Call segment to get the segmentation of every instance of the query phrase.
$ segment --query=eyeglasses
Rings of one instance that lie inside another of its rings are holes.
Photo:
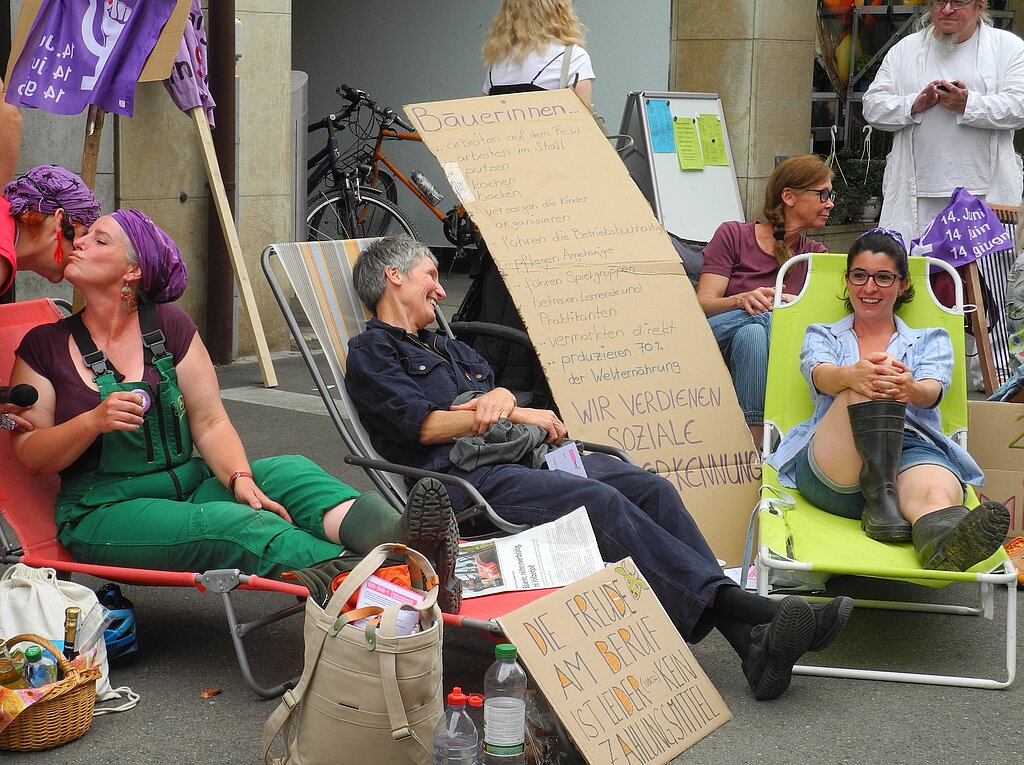
[[[956,10],[960,10],[976,0],[932,0],[931,5],[935,8],[940,9],[944,8],[947,4],[951,6]]]
[[[857,286],[864,286],[870,277],[879,288],[887,288],[892,286],[899,278],[898,274],[887,271],[879,271],[874,273],[870,273],[862,269],[854,269],[846,272],[846,277],[850,284]]]
[[[823,204],[830,201],[834,202],[836,198],[836,192],[833,190],[825,188],[818,189],[814,188],[805,188],[799,190],[805,192],[814,192],[818,194],[819,200]]]
[[[878,227],[867,230],[862,236],[878,233],[886,235],[895,240],[906,253],[907,249],[902,235],[899,231],[895,230]]]

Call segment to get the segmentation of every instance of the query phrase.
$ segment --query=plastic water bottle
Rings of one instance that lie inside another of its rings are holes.
[[[479,762],[483,764],[484,720],[484,694],[480,693],[467,693],[467,712],[473,721],[477,731],[478,737],[478,754]]]
[[[491,765],[523,765],[525,760],[526,692],[527,680],[525,672],[516,660],[518,648],[511,644],[498,644],[495,649],[496,660],[487,671],[484,682],[485,695],[484,710],[485,725],[484,746],[484,763]]]
[[[435,730],[433,749],[433,765],[478,765],[478,734],[475,726],[466,709],[467,698],[462,692],[460,687],[454,687],[447,699],[447,708]]]
[[[55,660],[49,656],[44,656],[42,649],[38,646],[33,645],[25,650],[25,663],[22,674],[27,682],[33,687],[40,687],[57,681],[57,668]]]
[[[410,177],[412,181],[423,194],[432,204],[436,205],[445,197],[431,182],[427,177],[418,171],[414,171]]]

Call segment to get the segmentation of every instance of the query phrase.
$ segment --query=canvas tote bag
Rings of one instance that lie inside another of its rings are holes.
[[[431,564],[422,554],[398,544],[384,544],[374,549],[351,571],[324,608],[307,598],[304,629],[304,668],[297,687],[284,693],[283,701],[264,725],[262,748],[266,765],[334,765],[339,762],[373,762],[382,765],[429,765],[432,761],[433,731],[443,711],[442,666],[442,616],[437,604],[436,575]],[[435,582],[418,607],[402,606],[420,611],[420,632],[409,635],[394,634],[399,606],[355,609],[342,614],[340,609],[386,558],[407,558],[414,589],[423,587],[423,582]],[[269,750],[282,730],[287,749],[283,757],[274,758]],[[379,625],[360,629],[348,624],[369,615],[380,615]],[[298,718],[294,739],[290,737],[291,723]]]

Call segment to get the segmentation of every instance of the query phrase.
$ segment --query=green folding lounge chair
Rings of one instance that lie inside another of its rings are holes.
[[[761,498],[755,510],[758,534],[758,551],[755,559],[758,593],[768,595],[770,589],[821,589],[830,575],[850,575],[907,581],[935,588],[955,582],[977,582],[981,600],[976,606],[878,600],[857,600],[856,606],[992,617],[995,586],[1006,587],[1006,678],[994,679],[819,666],[797,666],[794,671],[801,674],[1004,689],[1014,681],[1016,662],[1016,581],[1013,567],[1003,549],[967,572],[930,571],[922,569],[912,545],[880,543],[867,538],[857,521],[828,514],[805,501],[795,489],[781,487],[775,469],[764,465]],[[770,444],[813,414],[809,388],[799,369],[799,356],[807,325],[836,321],[848,313],[842,298],[847,256],[838,254],[799,255],[786,263],[778,276],[772,328],[765,408],[765,445]],[[910,327],[942,326],[950,332],[957,361],[951,386],[940,404],[944,433],[964,444],[966,438],[967,418],[962,287],[955,271],[940,261],[915,257],[910,259],[910,275],[916,291],[916,298],[897,312]],[[926,273],[934,266],[948,271],[956,284],[956,307],[948,310],[939,304],[932,293]],[[782,281],[791,266],[808,260],[808,281],[795,302],[781,305]],[[967,506],[979,504],[969,487]]]

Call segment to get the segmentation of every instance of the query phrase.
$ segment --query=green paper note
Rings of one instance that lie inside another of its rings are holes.
[[[708,165],[725,166],[729,165],[721,123],[717,116],[713,114],[700,114],[696,120],[705,162]]]
[[[675,117],[673,121],[675,148],[681,171],[703,170],[705,165],[704,157],[702,152],[695,119],[687,117]]]

